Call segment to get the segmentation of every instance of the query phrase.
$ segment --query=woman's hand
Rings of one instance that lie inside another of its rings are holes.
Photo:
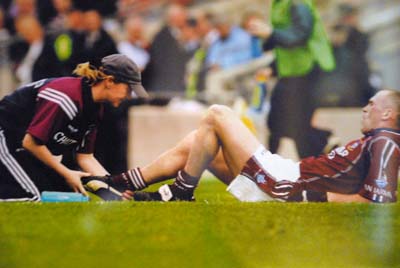
[[[85,190],[82,184],[81,179],[83,177],[87,176],[91,176],[91,174],[85,172],[73,170],[68,170],[68,171],[64,176],[65,180],[74,191],[77,192],[84,194],[86,196],[88,195]]]

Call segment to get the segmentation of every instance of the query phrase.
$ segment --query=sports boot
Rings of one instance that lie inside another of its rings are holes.
[[[134,193],[132,198],[136,201],[161,201],[165,202],[176,201],[195,201],[195,199],[193,195],[193,190],[184,190],[177,187],[177,186],[173,184],[171,185],[164,185],[159,188],[158,191],[154,192],[150,192],[140,191]]]
[[[110,180],[110,176],[91,176],[87,177],[82,177],[81,179],[82,183],[86,190],[98,196],[102,199],[106,201],[121,201],[122,199],[122,193],[116,189],[110,186],[111,182]]]

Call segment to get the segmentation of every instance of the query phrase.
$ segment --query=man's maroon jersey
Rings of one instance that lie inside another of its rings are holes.
[[[363,138],[349,142],[346,146],[337,148],[329,153],[316,158],[312,157],[304,159],[300,162],[300,169],[301,175],[299,181],[307,189],[319,191],[324,191],[348,194],[358,194],[374,202],[396,202],[397,198],[397,191],[398,173],[400,162],[400,131],[382,128],[376,129],[366,134]]]

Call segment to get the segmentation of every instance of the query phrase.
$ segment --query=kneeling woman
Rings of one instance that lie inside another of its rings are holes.
[[[140,72],[136,64],[123,55],[119,54],[113,54],[102,59],[102,65],[98,68],[91,66],[87,63],[79,64],[74,71],[77,77],[66,77],[42,80],[23,86],[0,101],[0,201],[41,201],[40,193],[45,190],[56,191],[74,191],[86,194],[81,182],[81,177],[90,175],[104,175],[108,174],[104,167],[97,161],[93,154],[97,128],[102,116],[103,107],[102,103],[109,102],[116,107],[124,100],[132,96],[139,97],[147,97],[147,93],[142,86]],[[62,154],[76,152],[76,162],[82,171],[70,169],[61,162]]]

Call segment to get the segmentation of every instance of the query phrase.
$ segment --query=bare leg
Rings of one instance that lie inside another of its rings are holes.
[[[222,180],[226,184],[230,183],[234,177],[240,172],[248,160],[254,153],[260,145],[260,144],[250,131],[231,110],[227,107],[219,105],[213,105],[208,110],[193,138],[190,138],[176,147],[162,155],[154,162],[145,168],[143,177],[149,176],[147,182],[152,183],[162,178],[166,178],[166,174],[172,175],[177,172],[176,179],[173,184],[161,186],[157,192],[136,192],[132,195],[135,201],[176,201],[181,200],[190,201],[194,200],[193,193],[204,170],[208,168]],[[168,163],[172,154],[177,163]],[[158,163],[163,166],[160,171],[156,171]],[[187,159],[183,169],[180,169],[185,161]],[[189,155],[187,156],[187,149],[190,149]]]
[[[171,178],[176,176],[177,179],[172,186],[173,192],[179,191],[183,191],[186,199],[191,197],[194,189],[197,185],[198,181],[204,170],[208,168],[212,172],[225,184],[229,184],[241,170],[247,161],[260,145],[260,144],[250,131],[230,109],[224,106],[218,105],[213,105],[208,111],[206,115],[202,121],[198,130],[190,134],[176,146],[162,154],[153,162],[141,169],[137,168],[111,177],[111,184],[126,186],[131,191],[140,190],[151,184]]]
[[[208,167],[208,170],[217,178],[222,182],[227,185],[232,181],[235,177],[231,171],[228,167],[225,160],[221,149],[220,149],[217,155],[213,160]]]
[[[147,185],[166,180],[172,178],[176,177],[179,170],[183,169],[188,157],[191,147],[193,143],[196,131],[194,131],[189,134],[173,148],[168,150],[160,155],[152,162],[141,169],[142,174],[143,178]]]
[[[187,161],[189,153],[195,140],[196,132],[195,130],[189,134],[174,147],[164,152],[149,164],[141,168],[142,175],[145,182],[148,185],[176,177],[179,170],[183,169]],[[220,180],[226,184],[229,184],[234,177],[227,166],[224,158],[221,150],[210,164],[208,168],[212,174],[213,174]]]
[[[227,107],[220,105],[212,105],[209,109],[205,117],[202,121],[198,130],[191,150],[190,151],[188,160],[184,168],[186,173],[193,177],[200,177],[203,171],[209,166],[211,162],[216,156],[220,147],[221,147],[227,165],[233,176],[239,174],[245,164],[260,145],[260,143],[256,138],[232,111]]]

